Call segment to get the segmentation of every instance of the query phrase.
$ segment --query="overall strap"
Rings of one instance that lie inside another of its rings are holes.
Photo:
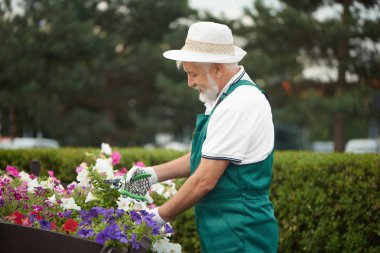
[[[264,90],[262,89],[256,84],[255,83],[248,80],[240,80],[240,79],[238,80],[232,84],[231,85],[226,92],[223,93],[219,99],[219,100],[213,110],[230,94],[237,88],[241,86],[248,85],[254,86],[255,87],[261,91],[264,95],[268,101],[269,101],[267,96]]]

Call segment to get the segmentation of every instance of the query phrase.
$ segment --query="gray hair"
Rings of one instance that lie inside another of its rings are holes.
[[[232,63],[221,63],[229,70],[230,70],[238,66],[238,63],[236,62]],[[212,63],[208,63],[198,62],[197,64],[205,67],[209,67]],[[183,62],[181,61],[176,61],[176,65],[178,69],[182,69],[181,68],[183,64]]]

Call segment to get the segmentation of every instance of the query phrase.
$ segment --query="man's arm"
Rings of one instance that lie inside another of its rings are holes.
[[[190,153],[189,153],[185,155],[172,161],[162,164],[154,166],[153,167],[153,168],[157,175],[158,181],[161,182],[170,179],[177,178],[186,177],[190,176]]]
[[[167,221],[172,219],[179,214],[183,212],[191,207],[213,189],[224,172],[229,162],[230,161],[224,160],[216,160],[206,159],[202,158],[200,164],[198,168],[193,175],[189,177],[179,190],[174,197],[167,201],[166,203],[159,207],[158,212],[162,219]]]

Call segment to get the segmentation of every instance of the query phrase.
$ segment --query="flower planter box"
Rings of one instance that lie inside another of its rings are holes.
[[[0,222],[0,252],[13,253],[72,253],[76,252],[85,253],[142,253],[147,252],[151,243],[150,239],[147,237],[142,238],[139,242],[140,246],[138,250],[133,249],[125,250],[114,248],[104,248],[104,246],[93,241],[83,239],[72,236],[50,231],[17,225]]]

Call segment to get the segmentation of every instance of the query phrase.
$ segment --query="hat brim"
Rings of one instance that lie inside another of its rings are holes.
[[[168,59],[179,61],[188,62],[194,62],[217,63],[233,63],[241,61],[246,54],[246,52],[242,49],[236,46],[234,46],[235,51],[235,55],[225,55],[213,54],[203,53],[185,50],[170,50],[163,53],[163,56]]]

